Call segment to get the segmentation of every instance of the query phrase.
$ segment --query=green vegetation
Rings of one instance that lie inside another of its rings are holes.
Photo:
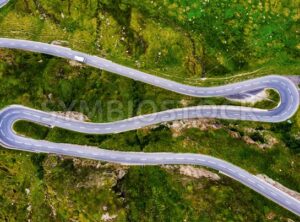
[[[195,1],[175,0],[139,1],[119,0],[115,1],[101,0],[79,1],[38,0],[28,1],[12,0],[7,6],[0,10],[0,36],[47,42],[62,40],[63,45],[99,56],[161,76],[181,82],[197,85],[218,85],[273,73],[284,74],[300,74],[298,22],[300,17],[295,1]],[[224,176],[218,181],[185,177],[158,167],[130,167],[123,178],[117,178],[120,166],[40,154],[36,154],[0,149],[0,221],[100,221],[103,215],[115,216],[114,221],[266,221],[285,221],[289,218],[299,221],[295,216],[242,185]],[[212,98],[206,99],[183,96],[89,67],[78,66],[61,59],[39,54],[0,49],[0,108],[13,104],[19,104],[47,111],[77,111],[87,115],[91,121],[100,122],[112,121],[146,113],[180,107],[208,104],[216,105],[225,104],[240,105],[222,98]],[[300,111],[288,122],[273,124],[250,122],[217,120],[215,124],[222,127],[215,130],[201,130],[197,128],[183,129],[179,136],[174,136],[171,129],[164,125],[113,135],[85,135],[56,128],[50,129],[27,122],[18,122],[14,129],[24,136],[58,142],[92,145],[107,149],[150,152],[159,151],[204,153],[229,161],[255,174],[263,173],[286,186],[300,192],[300,158],[299,153]],[[254,105],[260,108],[272,108],[278,103],[278,94],[270,90],[270,98]],[[260,144],[267,142],[267,136],[273,136],[277,142],[271,148],[263,149],[254,144],[248,144],[244,139],[245,135]],[[121,112],[110,112],[115,107]],[[144,103],[151,100],[155,105]],[[239,137],[234,137],[231,133],[237,133]],[[204,75],[208,80],[200,80]]]
[[[190,222],[205,218],[209,221],[224,218],[228,220],[243,220],[247,218],[253,220],[262,220],[273,211],[291,218],[295,218],[289,213],[240,184],[222,176],[222,182],[212,182],[207,180],[184,179],[179,175],[167,173],[158,167],[133,167],[125,177],[113,188],[120,198],[125,198],[125,204],[130,206],[127,212],[127,219],[131,221],[137,221],[149,219],[150,221],[160,218],[163,222],[165,217],[172,218],[188,218]],[[238,132],[242,135],[246,135],[245,128],[256,128],[259,132],[270,131],[276,131],[272,128],[276,127],[284,130],[280,125],[233,121],[221,121],[217,124],[222,124],[222,128],[217,130],[202,131],[197,128],[185,129],[179,137],[173,137],[172,132],[169,128],[162,126],[152,129],[143,129],[114,135],[85,135],[56,128],[49,130],[46,136],[43,134],[38,138],[56,142],[83,144],[98,146],[102,148],[129,151],[155,152],[159,151],[174,152],[190,152],[208,154],[231,162],[255,174],[263,173],[267,175],[286,186],[300,192],[299,182],[300,178],[296,172],[299,168],[299,155],[295,155],[293,150],[289,150],[284,146],[285,142],[280,140],[283,134],[276,132],[274,136],[280,141],[270,149],[264,150],[253,145],[249,145],[241,139],[237,139],[231,136],[229,130]],[[18,122],[14,129],[23,134],[27,134],[27,126],[34,127],[41,132],[47,129],[31,123],[23,122]],[[262,144],[265,138],[256,132],[248,135]],[[299,127],[295,125],[297,118],[292,120],[290,128]],[[174,207],[173,202],[180,203]],[[256,210],[259,208],[264,209],[260,212]],[[239,190],[237,195],[234,190]],[[245,200],[240,199],[241,195]],[[192,204],[193,208],[189,209]],[[139,214],[136,212],[144,212]]]
[[[229,79],[212,79],[208,81],[200,81],[199,76],[216,77],[222,77],[254,70],[259,70],[242,78],[248,78],[269,73],[289,74],[297,74],[300,68],[297,59],[299,52],[299,39],[297,25],[299,14],[297,10],[297,0],[287,1],[244,2],[228,1],[184,1],[180,0],[172,1],[138,1],[120,0],[112,2],[91,0],[86,3],[78,0],[62,1],[46,1],[42,0],[24,2],[15,0],[0,12],[0,32],[1,36],[30,39],[46,42],[50,42],[54,40],[66,40],[72,48],[103,56],[118,62],[171,78],[175,80],[195,84],[222,84],[229,81],[238,81],[240,78]],[[85,11],[81,14],[79,8]]]
[[[177,221],[244,221],[245,219],[253,221],[264,221],[267,214],[278,208],[275,204],[267,202],[259,195],[249,191],[249,189],[242,186],[238,183],[224,177],[221,182],[213,182],[205,179],[197,180],[177,175],[170,175],[160,168],[156,167],[136,168],[135,166],[124,179],[119,188],[123,193],[129,207],[129,213],[128,217],[130,221],[173,221],[175,217]],[[273,220],[281,220],[277,217],[274,217]],[[259,208],[263,213],[257,212]],[[138,180],[138,185],[134,182]],[[239,195],[236,195],[237,191]]]
[[[254,106],[254,107],[258,108],[267,109],[271,109],[276,108],[280,101],[280,97],[276,90],[267,90],[266,92],[268,96],[267,99],[264,99],[260,101],[255,103]]]
[[[283,141],[286,145],[288,147],[293,151],[297,153],[300,153],[300,138],[295,134],[292,131],[296,129],[293,129],[293,124],[288,122],[283,122],[285,123],[280,123],[275,125],[271,130],[277,133],[280,133],[281,137]]]

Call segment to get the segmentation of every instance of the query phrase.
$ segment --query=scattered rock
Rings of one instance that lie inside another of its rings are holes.
[[[49,204],[50,208],[51,208],[51,212],[54,218],[55,217],[57,216],[57,213],[55,207],[51,204]]]
[[[51,93],[50,92],[47,96],[49,100],[52,100],[53,94]]]
[[[184,99],[183,98],[180,102],[180,104],[181,104],[185,107],[187,107],[189,105],[189,101]]]
[[[273,137],[270,135],[265,135],[264,137],[265,141],[264,143],[260,143],[253,140],[253,139],[246,135],[247,136],[243,136],[242,138],[246,143],[251,145],[255,145],[260,148],[263,149],[272,148],[276,143],[277,145],[278,141],[275,137]]]
[[[204,131],[205,130],[214,130],[222,128],[220,127],[222,126],[215,121],[216,120],[210,119],[192,119],[188,120],[181,120],[170,122],[164,123],[167,127],[171,129],[172,132],[174,137],[178,137],[182,132],[184,130],[190,128],[197,128]]]
[[[74,67],[82,67],[85,66],[81,63],[73,60],[69,60],[69,64]]]
[[[79,174],[83,171],[86,171],[83,169],[88,169],[88,174],[84,175],[85,179],[80,182],[75,184],[76,188],[102,188],[107,186],[112,187],[116,185],[120,179],[122,179],[126,174],[129,166],[119,165],[120,164],[104,163],[100,163],[99,161],[93,160],[84,159],[61,156],[58,160],[60,162],[67,161],[71,160],[75,171]],[[50,162],[46,161],[46,164],[51,164]]]
[[[237,139],[241,138],[240,134],[237,132],[233,131],[229,131],[230,136]]]
[[[249,134],[252,133],[256,132],[255,129],[246,127],[244,128],[243,129],[244,132]]]
[[[273,220],[276,216],[277,215],[273,212],[271,212],[267,214],[266,217],[267,220]]]
[[[30,189],[26,188],[25,191],[25,192],[28,196],[30,192]]]
[[[51,44],[60,46],[64,46],[64,47],[69,45],[69,42],[64,40],[55,40],[51,42]]]
[[[203,168],[199,167],[195,167],[187,165],[181,165],[177,166],[173,165],[165,165],[161,167],[167,170],[177,171],[181,174],[187,176],[199,179],[200,178],[206,178],[215,181],[217,181],[221,179],[219,175]]]
[[[243,139],[246,143],[251,145],[255,144],[256,146],[256,142],[253,140],[248,136],[244,136],[242,137]]]
[[[30,204],[27,208],[27,211],[30,212],[31,212],[32,208],[32,206]]]
[[[248,144],[257,146],[258,147],[262,149],[272,148],[274,145],[278,143],[278,141],[269,131],[265,130],[259,130],[251,128],[246,127],[244,128],[238,128],[231,126],[230,126],[228,130],[230,136],[237,139],[241,139]],[[261,136],[263,138],[263,142],[259,141],[256,141],[251,138],[251,134],[252,136],[253,134],[257,134]],[[230,129],[232,128],[236,129],[234,130]],[[242,132],[242,137],[241,135]]]
[[[101,167],[101,163],[98,161],[94,160],[82,159],[76,158],[72,158],[73,162],[75,168],[80,168],[84,167],[87,168],[91,167],[89,168],[94,168],[99,169]],[[66,159],[68,158],[63,158]]]
[[[116,215],[109,215],[109,213],[106,213],[102,215],[101,220],[104,221],[110,221],[116,218],[118,216]]]
[[[195,178],[207,178],[211,180],[216,181],[220,180],[220,176],[217,174],[203,168],[197,168],[192,166],[188,166],[180,165],[179,170],[180,174],[188,176]]]
[[[122,169],[120,169],[119,171],[118,169],[117,178],[118,180],[122,179],[126,174],[126,171]]]
[[[81,121],[90,121],[88,117],[85,115],[79,112],[72,111],[60,112],[62,111],[59,111],[55,112],[50,112],[56,115],[63,116],[61,117],[66,117],[67,119],[71,119]]]

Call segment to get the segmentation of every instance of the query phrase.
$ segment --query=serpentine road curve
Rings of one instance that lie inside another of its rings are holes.
[[[288,119],[296,112],[299,106],[299,95],[297,87],[288,79],[277,75],[272,75],[237,83],[215,87],[198,87],[185,85],[155,76],[130,68],[112,62],[108,60],[59,46],[32,41],[0,38],[0,48],[18,49],[47,54],[73,60],[79,57],[84,58],[84,63],[88,65],[124,76],[178,93],[197,97],[228,96],[248,92],[258,89],[273,88],[280,94],[281,102],[274,110],[264,110],[247,107],[227,106],[200,106],[169,110],[135,117],[119,121],[107,123],[90,123],[78,121],[50,113],[41,111],[18,105],[12,105],[0,110],[0,142],[5,148],[33,152],[52,153],[131,165],[189,164],[205,166],[212,168],[238,181],[299,216],[300,216],[300,201],[285,193],[268,183],[242,169],[227,162],[207,155],[182,153],[161,153],[125,152],[105,150],[96,147],[82,146],[70,144],[56,143],[28,138],[19,135],[12,129],[15,121],[24,120],[33,122],[50,127],[58,127],[83,133],[96,134],[105,134],[123,132],[163,122],[181,119],[200,118],[217,118],[247,120],[267,122],[280,122]],[[0,8],[6,4],[9,0],[0,0]]]

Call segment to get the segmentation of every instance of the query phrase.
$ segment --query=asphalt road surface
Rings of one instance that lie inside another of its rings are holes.
[[[10,0],[0,0],[0,8],[4,7],[9,1]]]
[[[139,125],[140,127],[157,123],[164,121],[170,121],[176,119],[181,119],[187,116],[187,118],[195,118],[200,117],[229,119],[258,121],[265,122],[278,122],[286,120],[294,114],[298,108],[299,104],[299,95],[297,87],[289,79],[279,76],[273,75],[238,83],[215,87],[198,87],[185,85],[159,77],[155,76],[130,68],[114,63],[108,60],[73,50],[69,48],[32,41],[0,38],[0,47],[4,48],[19,49],[29,51],[42,53],[73,60],[77,56],[85,58],[85,64],[130,78],[178,93],[198,97],[223,97],[245,93],[260,89],[273,88],[279,92],[281,99],[280,105],[274,109],[270,110],[264,110],[247,107],[231,106],[200,106],[177,110],[170,110],[165,112],[149,115],[149,117],[143,116],[144,124]],[[147,120],[152,119],[155,114],[154,120]]]
[[[131,165],[189,164],[198,165],[212,168],[238,181],[294,213],[300,216],[300,201],[274,187],[242,169],[227,162],[207,155],[182,153],[155,153],[133,152],[123,152],[106,150],[95,147],[82,146],[70,144],[55,143],[41,140],[35,140],[21,136],[14,132],[13,126],[16,121],[23,120],[33,122],[50,127],[58,127],[87,134],[105,134],[123,132],[163,122],[181,119],[202,118],[217,118],[247,120],[267,122],[279,122],[288,119],[297,111],[299,104],[299,95],[297,87],[288,78],[273,75],[237,83],[216,87],[197,87],[185,85],[155,76],[114,63],[108,60],[59,46],[30,41],[0,38],[0,47],[5,48],[18,49],[42,53],[73,60],[77,56],[84,58],[85,64],[130,78],[175,92],[182,94],[199,97],[213,97],[220,96],[224,97],[266,88],[276,89],[280,95],[281,103],[273,110],[264,110],[247,107],[227,106],[200,106],[169,110],[109,123],[90,123],[78,121],[50,113],[32,109],[23,106],[15,105],[7,107],[0,111],[0,142],[5,148],[33,152],[52,153],[98,160]],[[0,7],[6,4],[7,0],[0,0]]]

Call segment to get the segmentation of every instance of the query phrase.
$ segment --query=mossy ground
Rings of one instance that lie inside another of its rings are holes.
[[[269,74],[299,74],[299,12],[296,1],[161,1],[97,0],[80,1],[36,0],[30,1],[13,0],[0,11],[0,36],[46,42],[61,40],[67,41],[67,46],[110,59],[114,61],[180,82],[198,85],[218,85]],[[99,221],[105,212],[102,207],[107,205],[109,214],[117,214],[115,221],[266,221],[271,213],[275,213],[274,221],[284,221],[288,218],[298,221],[295,216],[240,184],[224,176],[220,182],[212,182],[208,180],[197,180],[170,173],[158,167],[131,167],[127,175],[116,184],[110,179],[111,167],[97,168],[75,166],[71,159],[0,149],[0,220],[7,221]],[[149,106],[138,107],[140,103],[147,100],[155,101],[156,111],[184,106],[182,101],[187,101],[188,105],[209,104],[233,104],[223,98],[199,99],[182,96],[106,72],[87,67],[74,67],[64,60],[45,55],[9,50],[0,50],[0,108],[12,104],[20,104],[48,111],[71,110],[83,112],[94,122],[122,119],[144,113],[154,112]],[[16,125],[17,132],[36,138],[47,139],[51,141],[93,145],[108,149],[152,152],[163,151],[204,153],[229,161],[253,173],[264,173],[288,187],[300,192],[300,166],[299,147],[300,111],[288,123],[271,124],[239,121],[218,121],[224,128],[217,130],[201,131],[195,128],[184,131],[180,137],[174,138],[170,130],[162,126],[149,131],[140,130],[114,135],[96,136],[79,134],[55,128],[51,130],[31,124],[21,122]],[[233,126],[241,134],[243,128],[261,129],[271,132],[280,142],[269,150],[262,150],[230,136],[228,131]],[[108,115],[109,104],[111,100],[118,101],[122,115]],[[91,180],[99,177],[104,183],[100,186],[77,186]],[[269,107],[275,105],[264,101],[256,106]],[[27,195],[25,189],[31,190]],[[205,76],[208,80],[200,80]]]

